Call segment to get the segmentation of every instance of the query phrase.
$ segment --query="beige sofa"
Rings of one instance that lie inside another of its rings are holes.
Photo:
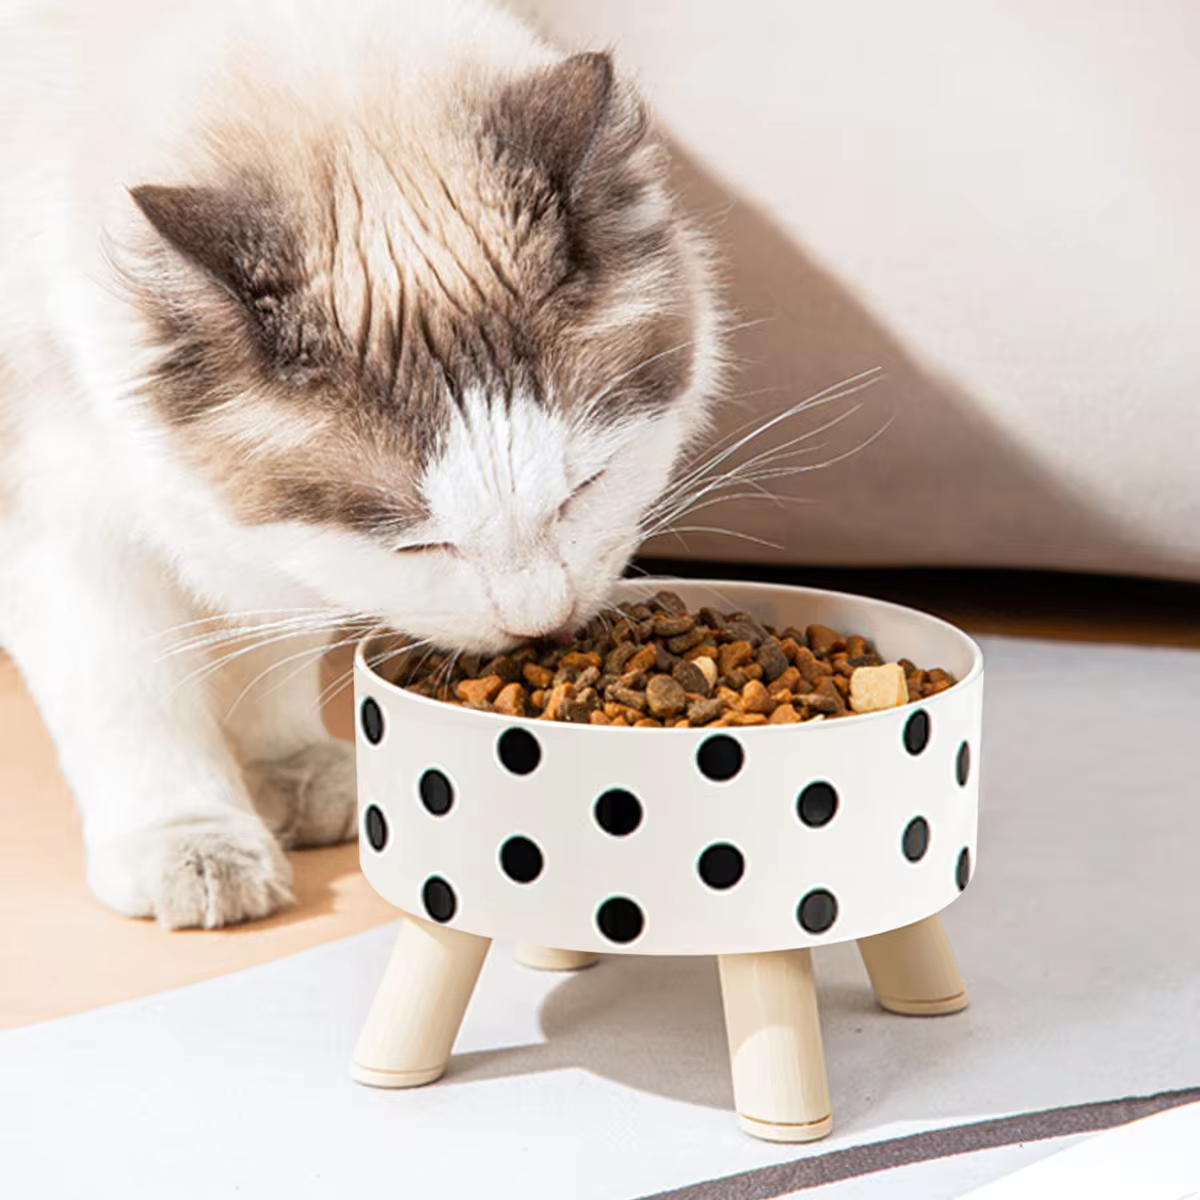
[[[819,3],[809,0],[523,0],[518,5],[568,47],[615,46],[620,63],[639,78],[681,151],[680,184],[716,230],[739,319],[756,322],[735,336],[740,368],[724,428],[770,414],[863,369],[882,367],[887,379],[859,397],[865,406],[825,435],[813,459],[843,456],[893,422],[870,446],[827,469],[770,484],[799,503],[742,502],[708,510],[683,524],[717,525],[780,544],[780,550],[718,534],[687,534],[687,549],[697,556],[830,564],[1027,566],[1200,578],[1200,174],[1200,5],[1178,0],[1132,5],[1122,0]],[[773,436],[800,435],[835,413],[834,407],[786,422]],[[680,552],[679,540],[656,543],[655,554]]]

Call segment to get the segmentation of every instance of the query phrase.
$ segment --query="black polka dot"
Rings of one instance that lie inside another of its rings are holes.
[[[639,906],[632,899],[617,896],[609,898],[599,908],[596,915],[596,923],[602,935],[614,943],[625,944],[632,942],[642,933],[644,926],[644,916]]]
[[[382,851],[387,843],[388,835],[388,827],[386,819],[382,811],[376,805],[370,805],[364,812],[364,826],[367,839],[371,847],[377,852]]]
[[[930,737],[930,719],[928,713],[924,710],[917,710],[909,718],[905,726],[903,737],[905,747],[910,755],[918,755],[924,751],[928,744]]]
[[[971,761],[971,753],[969,743],[964,741],[957,752],[955,773],[958,784],[965,787],[970,777]]]
[[[704,883],[715,890],[723,890],[733,887],[743,877],[745,866],[744,857],[736,847],[727,843],[717,843],[706,848],[700,856],[697,863],[697,870]]]
[[[457,901],[453,888],[445,879],[434,875],[428,879],[424,885],[422,893],[423,904],[429,917],[440,923],[449,922],[453,917],[457,909]]]
[[[360,716],[362,728],[367,741],[373,745],[379,744],[384,734],[384,722],[382,712],[377,702],[372,697],[368,697],[361,703]]]
[[[744,763],[744,753],[739,743],[733,738],[727,735],[715,735],[706,739],[700,746],[697,753],[697,764],[702,774],[709,779],[719,782],[727,781],[737,775]]]
[[[903,833],[902,842],[902,852],[907,860],[914,863],[920,861],[927,852],[929,841],[929,825],[925,818],[918,816],[909,822]]]
[[[539,765],[541,758],[541,748],[536,738],[528,731],[522,728],[511,728],[502,734],[498,743],[498,755],[503,766],[512,773],[523,776],[532,773]]]
[[[822,888],[811,891],[803,897],[797,908],[797,921],[809,933],[823,933],[833,925],[838,915],[838,904],[832,893]]]
[[[960,891],[964,890],[970,881],[971,873],[971,862],[969,849],[964,847],[961,851],[957,861],[956,870],[956,882]]]
[[[532,840],[523,836],[515,836],[508,839],[500,849],[500,864],[505,874],[516,883],[526,884],[535,881],[543,870],[544,860],[541,850]]]
[[[601,795],[597,800],[594,807],[594,816],[597,823],[604,831],[614,836],[626,836],[634,831],[640,826],[643,815],[642,805],[635,795],[625,789],[610,789]]]
[[[419,782],[419,792],[422,803],[429,813],[438,816],[442,816],[449,812],[454,802],[454,792],[453,787],[446,775],[439,770],[432,768],[423,773]]]
[[[806,786],[800,794],[797,801],[797,813],[800,820],[806,825],[816,829],[829,823],[837,812],[839,801],[836,789],[826,781],[817,781]]]

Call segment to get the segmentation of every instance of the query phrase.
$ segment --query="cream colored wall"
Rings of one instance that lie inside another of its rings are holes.
[[[1200,577],[1200,242],[1200,6],[1191,0],[1053,0],[835,4],[796,0],[528,0],[520,6],[568,47],[614,46],[620,63],[638,77],[684,154],[680,184],[717,227],[740,317],[766,321],[738,334],[739,390],[758,411],[785,405],[860,369],[882,364],[889,378],[826,451],[845,451],[896,413],[888,434],[846,464],[792,481],[787,490],[812,504],[714,510],[704,515],[785,544],[784,557],[814,561],[981,562],[1134,570]],[[773,554],[726,539],[688,538],[698,554]]]

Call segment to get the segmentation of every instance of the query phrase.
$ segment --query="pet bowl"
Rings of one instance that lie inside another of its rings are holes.
[[[500,940],[593,954],[718,955],[725,965],[852,939],[868,940],[924,923],[957,898],[970,879],[975,859],[983,670],[980,650],[964,633],[932,616],[881,601],[818,590],[759,584],[650,581],[622,583],[617,599],[640,600],[665,585],[695,607],[744,610],[775,626],[819,624],[872,639],[883,658],[946,668],[959,682],[929,699],[880,712],[801,724],[703,729],[625,729],[506,717],[448,705],[392,685],[373,669],[392,645],[384,633],[365,638],[356,655],[361,866],[372,887],[443,948]],[[374,1066],[358,1057],[357,1074],[367,1082],[404,1086],[443,1064]],[[892,997],[899,1011],[934,1012],[960,1006],[956,996]],[[810,1105],[797,1123],[787,1113],[747,1114],[738,1100],[743,1119],[779,1129],[814,1124]],[[950,955],[938,925],[935,941],[934,957]]]
[[[766,585],[670,584],[690,604],[742,609],[777,627],[817,623],[871,637],[884,657],[946,668],[960,682],[927,700],[887,711],[813,723],[721,729],[620,729],[506,717],[447,705],[387,683],[370,669],[374,642],[364,642],[357,659],[362,867],[374,890],[403,911],[490,938],[606,953],[723,954],[796,948],[878,934],[936,913],[957,898],[974,862],[982,675],[980,652],[968,637],[938,619],[885,603],[819,591]],[[621,598],[642,598],[650,585],[625,585]]]

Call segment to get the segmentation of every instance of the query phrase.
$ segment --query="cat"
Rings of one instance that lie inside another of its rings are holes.
[[[722,312],[707,243],[677,207],[644,105],[606,53],[563,54],[483,0],[61,0],[8,2],[0,36],[0,640],[27,680],[80,809],[90,888],[111,909],[170,927],[216,927],[265,916],[290,900],[287,848],[355,837],[353,748],[326,735],[318,701],[321,648],[344,622],[384,621],[430,643],[483,653],[580,625],[601,610],[683,453],[704,430],[721,383]]]

